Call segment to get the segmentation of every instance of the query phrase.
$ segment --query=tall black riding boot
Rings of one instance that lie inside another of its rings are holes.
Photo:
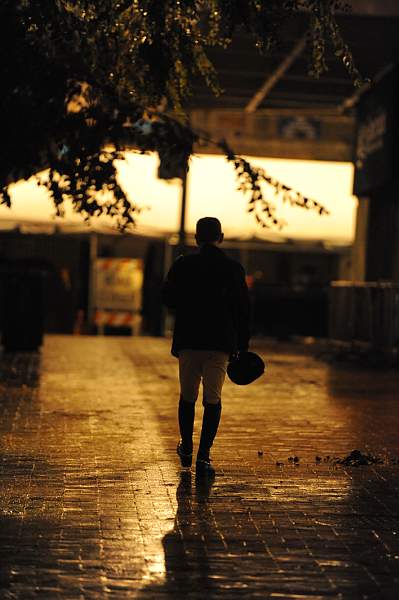
[[[217,432],[220,420],[221,412],[221,402],[217,404],[205,404],[204,409],[201,434],[197,460],[209,462],[209,452],[211,448]]]
[[[193,446],[192,438],[193,434],[193,430],[195,413],[195,403],[185,402],[181,395],[180,398],[178,412],[179,427],[180,431],[182,446],[181,450],[185,454],[192,454]]]

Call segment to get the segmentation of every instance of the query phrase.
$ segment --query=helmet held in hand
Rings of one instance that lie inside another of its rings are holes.
[[[244,352],[240,352],[229,361],[227,368],[227,374],[232,382],[238,385],[247,385],[253,382],[263,374],[265,370],[265,364],[260,356],[253,352],[246,351]]]

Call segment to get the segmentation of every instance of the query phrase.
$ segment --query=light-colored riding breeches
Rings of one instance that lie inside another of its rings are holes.
[[[179,350],[179,374],[181,395],[184,401],[194,403],[196,402],[198,396],[201,379],[203,384],[203,404],[218,404],[221,400],[221,394],[223,385],[225,378],[227,365],[229,357],[227,353],[218,351],[198,350]]]

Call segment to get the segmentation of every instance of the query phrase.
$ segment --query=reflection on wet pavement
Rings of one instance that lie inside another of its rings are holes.
[[[391,461],[399,456],[398,375],[393,371],[372,371],[329,365],[294,351],[277,353],[274,346],[260,348],[270,367],[265,378],[246,388],[226,384],[222,425],[213,456],[218,473],[214,481],[197,480],[194,473],[180,471],[175,453],[176,438],[177,367],[166,340],[146,338],[95,338],[50,336],[41,355],[7,355],[0,362],[1,447],[0,480],[0,598],[29,598],[196,598],[395,598],[399,583],[399,466]],[[355,449],[381,457],[384,463],[355,467],[338,465],[325,457],[344,457]]]

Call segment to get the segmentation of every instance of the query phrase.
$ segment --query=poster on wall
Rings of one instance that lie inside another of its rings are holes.
[[[95,264],[95,285],[94,294],[95,316],[95,324],[100,327],[124,327],[132,329],[137,327],[140,317],[142,298],[143,270],[143,259],[119,258],[97,258]]]

